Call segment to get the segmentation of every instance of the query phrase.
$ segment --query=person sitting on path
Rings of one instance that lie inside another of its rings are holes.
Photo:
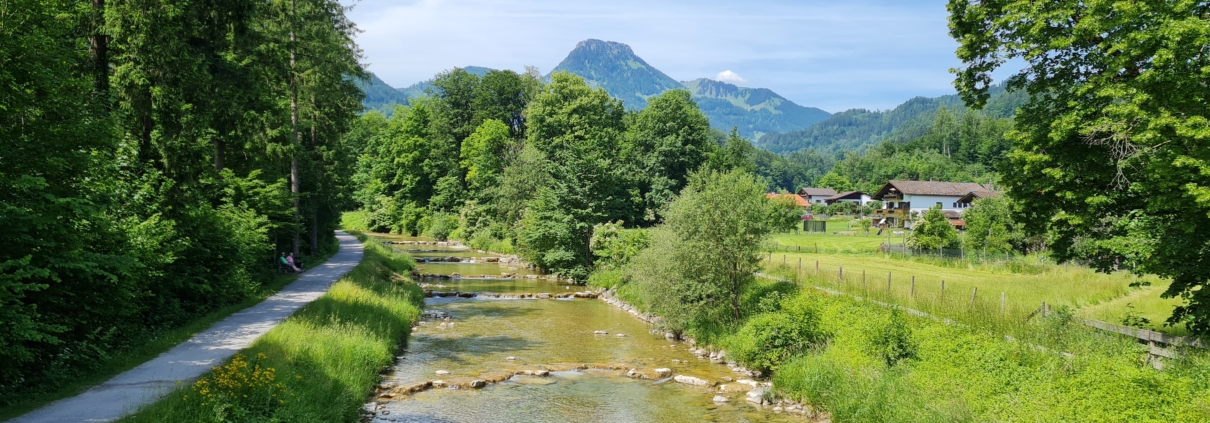
[[[295,272],[302,272],[302,269],[300,265],[296,265],[294,259],[293,254],[292,252],[287,255],[287,263],[293,268]]]

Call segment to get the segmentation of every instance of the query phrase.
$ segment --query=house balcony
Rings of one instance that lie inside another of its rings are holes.
[[[899,219],[905,219],[909,217],[910,213],[910,209],[876,209],[870,215],[875,219],[892,218]]]

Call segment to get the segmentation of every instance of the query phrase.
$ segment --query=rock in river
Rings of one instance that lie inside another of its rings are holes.
[[[678,375],[673,378],[675,382],[697,386],[713,386],[713,383],[697,377],[682,375]]]

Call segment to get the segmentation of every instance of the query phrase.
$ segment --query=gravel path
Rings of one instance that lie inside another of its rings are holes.
[[[325,263],[308,270],[294,282],[261,303],[232,315],[159,356],[119,375],[76,396],[60,400],[8,422],[13,423],[42,423],[109,422],[126,415],[164,396],[175,388],[178,382],[190,381],[247,347],[255,340],[300,308],[323,295],[333,283],[358,264],[363,256],[363,246],[355,237],[343,232],[336,232],[340,243],[340,251]]]

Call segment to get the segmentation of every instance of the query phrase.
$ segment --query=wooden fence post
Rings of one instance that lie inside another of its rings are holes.
[[[801,256],[798,260],[798,269],[797,271],[800,275],[801,273],[802,257],[801,259]]]
[[[862,274],[862,280],[863,286],[865,285],[866,281],[866,270],[863,269]]]
[[[786,262],[786,256],[787,255],[783,254],[783,264],[787,263]]]
[[[967,308],[972,308],[973,310],[973,305],[976,297],[977,291],[977,287],[974,287],[971,297],[969,307]]]
[[[915,276],[912,276],[911,282],[910,293],[910,298],[914,299],[915,287]]]
[[[820,264],[819,260],[816,260],[815,267],[815,274],[818,275],[820,274]]]
[[[843,275],[843,264],[841,264],[840,266],[839,264],[838,279],[842,281],[844,280]]]
[[[945,283],[943,279],[941,281],[940,294],[942,298],[944,297]]]
[[[1001,295],[1001,301],[1000,308],[1001,314],[1005,314],[1006,304],[1006,296],[1004,292],[1002,292]]]
[[[891,272],[888,272],[887,286],[887,290],[888,294],[891,292],[892,280],[892,276]]]

